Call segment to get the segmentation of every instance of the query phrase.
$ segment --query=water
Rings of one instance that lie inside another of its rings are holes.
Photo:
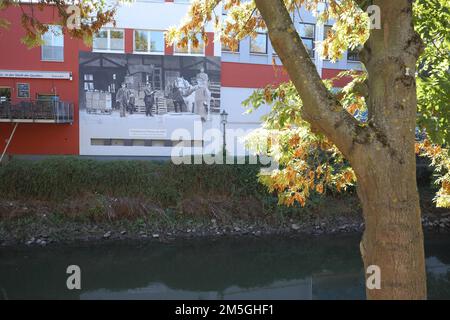
[[[335,236],[314,238],[273,238],[257,239],[253,238],[179,241],[171,244],[114,243],[71,246],[0,248],[0,299],[209,299],[365,299],[363,267],[359,251],[359,236]],[[450,299],[450,236],[436,236],[426,238],[426,249],[429,295],[433,299]],[[81,267],[81,290],[68,290],[66,286],[66,267],[72,263]]]

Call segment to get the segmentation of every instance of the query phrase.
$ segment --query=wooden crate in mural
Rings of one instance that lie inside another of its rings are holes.
[[[107,92],[95,91],[85,91],[86,101],[86,109],[88,113],[105,113],[110,114],[112,111],[112,104],[111,93]]]

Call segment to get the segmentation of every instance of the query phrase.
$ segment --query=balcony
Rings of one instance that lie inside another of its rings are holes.
[[[54,123],[58,124],[65,123],[73,123],[74,113],[74,108],[73,103],[65,102],[54,100],[55,101],[47,100],[37,100],[33,101],[24,101],[14,104],[9,101],[0,102],[0,122],[34,123]]]

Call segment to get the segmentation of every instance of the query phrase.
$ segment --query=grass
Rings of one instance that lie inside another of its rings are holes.
[[[253,165],[187,165],[177,166],[167,162],[133,161],[97,161],[63,157],[39,161],[14,160],[6,165],[0,167],[0,196],[5,198],[22,199],[33,199],[57,201],[90,194],[99,194],[116,197],[146,197],[163,206],[173,206],[182,198],[195,194],[218,194],[231,196],[264,194],[264,190],[257,182],[257,173],[260,167]]]
[[[39,161],[21,160],[14,160],[0,167],[0,220],[10,220],[16,218],[45,216],[44,220],[60,218],[81,223],[96,223],[122,221],[130,221],[173,226],[179,223],[188,224],[190,220],[202,222],[214,219],[219,223],[232,224],[237,221],[250,222],[263,222],[269,225],[288,224],[291,218],[300,219],[308,219],[325,214],[330,216],[358,212],[357,200],[352,195],[331,195],[324,197],[313,196],[304,208],[297,205],[290,207],[278,206],[277,195],[269,193],[258,181],[259,165],[175,165],[169,162],[134,161],[101,161],[81,159],[72,157],[58,157]]]

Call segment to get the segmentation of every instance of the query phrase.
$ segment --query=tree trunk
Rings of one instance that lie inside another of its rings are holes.
[[[303,102],[302,117],[331,140],[351,163],[358,179],[358,194],[363,207],[366,228],[361,245],[361,251],[366,269],[372,265],[379,266],[381,273],[381,289],[366,289],[368,299],[426,299],[426,277],[422,228],[416,178],[416,167],[414,150],[417,101],[415,79],[416,63],[423,44],[413,28],[412,13],[412,0],[373,0],[372,4],[381,8],[382,29],[372,30],[360,58],[368,70],[368,101],[369,121],[367,126],[361,126],[328,92],[321,80],[295,29],[283,0],[255,0],[256,5],[266,23],[271,41],[298,92]]]
[[[351,162],[358,179],[358,194],[362,203],[366,227],[361,246],[361,251],[366,269],[371,265],[378,265],[381,270],[381,290],[366,289],[368,299],[426,299],[426,277],[422,225],[416,178],[416,159],[414,150],[417,102],[415,78],[416,63],[423,44],[413,28],[412,17],[412,0],[377,0],[372,2],[381,8],[382,29],[372,31],[362,53],[362,60],[368,71],[369,103],[369,126],[373,129],[376,138],[375,142],[363,147],[351,156]]]
[[[418,192],[417,192],[415,176],[411,173],[415,167],[415,158],[412,150],[398,150],[397,155],[406,160],[400,164],[397,158],[384,152],[370,152],[370,156],[365,156],[361,165],[355,166],[358,178],[358,193],[363,209],[366,227],[361,244],[361,252],[366,271],[370,265],[379,266],[381,273],[381,286],[379,290],[366,288],[367,299],[426,299],[426,284],[423,239]],[[366,168],[361,168],[362,164]]]

